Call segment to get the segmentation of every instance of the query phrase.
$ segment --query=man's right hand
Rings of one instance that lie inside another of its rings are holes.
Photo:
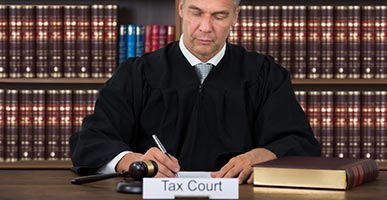
[[[180,169],[180,167],[177,159],[174,157],[170,155],[170,158],[159,150],[159,149],[155,147],[151,147],[145,154],[135,153],[129,153],[122,157],[120,161],[117,163],[116,167],[116,171],[126,171],[128,170],[131,163],[138,161],[148,160],[152,160],[156,162],[158,166],[158,172],[155,177],[173,177],[177,176],[175,175]]]

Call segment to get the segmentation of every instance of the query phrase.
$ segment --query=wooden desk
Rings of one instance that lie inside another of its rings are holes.
[[[69,170],[0,170],[0,199],[16,200],[25,199],[51,199],[60,200],[91,199],[95,200],[116,199],[123,199],[127,200],[134,199],[141,199],[142,195],[126,194],[115,192],[116,183],[123,178],[110,179],[83,185],[74,185],[70,184],[70,180],[77,176]],[[327,200],[334,199],[351,200],[360,199],[385,200],[387,196],[387,171],[382,171],[378,180],[353,189],[348,191],[323,190],[301,189],[274,188],[266,187],[254,187],[250,185],[240,185],[240,199],[248,199],[293,200],[306,199]]]

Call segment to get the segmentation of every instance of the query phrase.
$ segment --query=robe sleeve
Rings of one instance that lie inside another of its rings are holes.
[[[304,112],[298,102],[294,93],[292,86],[289,72],[274,62],[274,60],[270,57],[266,57],[258,76],[258,92],[256,93],[259,107],[255,123],[255,128],[257,132],[256,144],[260,147],[264,147],[274,153],[279,157],[294,155],[299,155],[320,156],[320,145],[314,136],[308,120]]]
[[[138,110],[136,106],[141,99],[134,99],[135,96],[141,98],[141,90],[135,88],[141,88],[141,73],[138,66],[134,67],[136,63],[130,60],[119,66],[112,78],[107,81],[100,93],[95,105],[94,113],[84,118],[81,130],[71,136],[69,143],[73,165],[73,171],[79,174],[90,174],[94,173],[102,166],[107,163],[122,151],[130,151],[130,140],[135,136],[136,130],[136,115],[138,115]],[[132,95],[136,92],[140,94]]]

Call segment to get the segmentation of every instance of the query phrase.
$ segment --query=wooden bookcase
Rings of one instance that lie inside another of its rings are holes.
[[[174,24],[176,28],[176,40],[178,40],[181,34],[181,20],[178,14],[178,10],[179,0],[111,0],[107,1],[101,0],[68,0],[64,2],[60,2],[53,0],[2,0],[0,4],[22,4],[33,5],[56,4],[64,4],[68,5],[75,4],[115,4],[119,5],[118,14],[118,24],[128,24],[132,23],[139,24]],[[102,87],[106,79],[104,78],[100,79],[90,78],[82,79],[78,78],[74,79],[64,78],[31,79],[23,78],[17,79],[5,78],[0,78],[0,89],[40,88],[47,89],[55,88],[59,89],[63,88],[78,89],[96,89]],[[380,79],[300,79],[294,79],[293,83],[296,90],[387,90],[387,80]],[[292,1],[282,0],[242,0],[241,4],[266,5],[360,5],[387,5],[387,1],[373,0],[366,1],[358,0],[343,1],[327,0],[322,3],[310,0],[296,0]],[[70,161],[20,161],[15,163],[0,163],[0,169],[29,168],[35,169],[42,168],[61,169],[71,167]],[[379,164],[381,169],[387,170],[387,161]]]

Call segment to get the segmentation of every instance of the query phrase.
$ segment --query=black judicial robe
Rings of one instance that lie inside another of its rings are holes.
[[[252,52],[246,52],[243,48],[227,43],[225,55],[216,67],[215,65],[202,85],[194,69],[185,58],[179,48],[177,41],[161,49],[138,58],[131,59],[120,65],[115,73],[102,89],[96,102],[94,114],[88,116],[83,120],[82,130],[71,137],[70,146],[74,170],[82,174],[93,173],[121,152],[126,150],[144,153],[150,148],[156,146],[151,135],[156,133],[169,153],[178,159],[182,170],[199,170],[212,171],[217,170],[232,157],[258,147],[264,147],[275,153],[279,157],[290,155],[320,155],[320,147],[313,134],[307,119],[295,97],[288,71],[275,63],[271,57]]]

